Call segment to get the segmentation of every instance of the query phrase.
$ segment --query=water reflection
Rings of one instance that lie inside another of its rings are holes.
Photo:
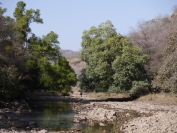
[[[32,103],[29,103],[30,108],[32,109],[32,113],[23,113],[17,114],[20,121],[25,123],[31,121],[35,123],[37,127],[39,127],[43,129],[58,131],[66,131],[71,129],[80,129],[85,133],[100,133],[104,131],[105,130],[108,132],[116,131],[116,127],[114,123],[106,125],[108,126],[102,127],[98,125],[100,124],[95,124],[92,126],[87,125],[83,123],[81,123],[74,125],[73,123],[74,115],[76,114],[72,109],[72,105],[68,103],[58,102],[36,102]]]
[[[39,102],[35,103],[31,103],[30,106],[34,112],[32,118],[31,116],[31,120],[34,120],[39,127],[43,128],[56,130],[60,131],[63,130],[67,130],[72,127],[73,123],[72,125],[73,118],[75,114],[75,112],[73,112],[70,104],[68,103],[49,102],[48,102]]]

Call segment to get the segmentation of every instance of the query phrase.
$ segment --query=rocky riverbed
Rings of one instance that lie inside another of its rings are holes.
[[[135,101],[127,102],[112,102],[108,101],[104,102],[104,101],[79,102],[78,103],[79,99],[76,100],[78,101],[73,103],[73,109],[78,113],[74,117],[73,124],[83,124],[93,126],[96,124],[101,127],[105,127],[111,123],[115,125],[111,132],[114,133],[150,133],[148,132],[155,133],[173,133],[177,132],[177,106],[173,105],[157,104],[149,102],[139,102]],[[34,121],[29,121],[23,122],[15,115],[21,113],[27,113],[32,112],[28,105],[28,103],[24,100],[19,100],[17,101],[0,101],[0,133],[81,133],[81,130],[77,129],[72,129],[69,131],[48,131],[44,129],[37,128]],[[98,130],[101,132],[107,133],[105,130]]]
[[[117,133],[121,132],[130,133],[150,133],[148,132],[155,133],[173,133],[177,132],[177,106],[173,105],[168,105],[156,104],[144,102],[92,102],[88,104],[81,104],[77,103],[77,104],[74,108],[78,113],[74,118],[74,122],[79,123],[86,123],[89,125],[93,125],[97,123],[101,126],[106,126],[107,124],[112,122],[116,125],[113,131]]]

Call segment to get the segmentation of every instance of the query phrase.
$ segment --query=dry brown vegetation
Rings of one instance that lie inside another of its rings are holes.
[[[94,93],[96,92],[92,92],[88,93],[83,93],[86,94],[88,97],[93,98],[100,99],[113,98],[123,98],[128,96],[128,94],[124,93],[114,93],[104,92],[100,92]]]
[[[162,104],[173,105],[177,105],[177,95],[176,94],[166,93],[159,93],[157,94],[151,94],[144,96],[141,97],[136,100],[137,101],[148,102],[152,102],[158,104]]]
[[[148,102],[152,102],[158,104],[176,105],[177,105],[177,95],[169,93],[160,93],[156,94],[150,94],[143,96],[142,96],[139,98],[134,101]],[[124,93],[118,93],[120,94],[112,93],[105,93],[101,92],[97,93],[91,92],[93,93],[84,93],[87,97],[92,98],[99,99],[114,98],[123,98],[128,97],[128,94]]]

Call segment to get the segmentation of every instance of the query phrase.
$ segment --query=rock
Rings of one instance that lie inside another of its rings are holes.
[[[48,131],[43,129],[43,130],[38,131],[38,133],[48,133]]]
[[[35,124],[35,122],[33,121],[29,121],[29,123],[28,123],[30,126]]]
[[[21,113],[19,110],[14,112],[18,114]]]
[[[22,109],[21,105],[18,109],[17,107],[17,111],[21,111]]]
[[[0,115],[0,118],[1,120],[6,119],[5,115]]]
[[[98,124],[101,126],[107,126],[105,124],[101,122],[101,123]]]
[[[89,120],[88,125],[90,126],[94,126],[95,123],[91,120]]]
[[[124,116],[129,117],[130,117],[130,114],[128,113]]]
[[[3,133],[7,131],[4,129],[0,129],[0,132]]]
[[[14,127],[11,127],[12,130],[16,130],[18,128]]]
[[[118,117],[114,116],[112,117],[114,121],[118,119],[116,118]]]
[[[19,103],[18,102],[14,102],[14,105],[18,105]]]
[[[25,128],[29,130],[30,128],[31,127],[27,127]]]
[[[106,130],[103,130],[103,133],[107,133]]]
[[[31,130],[30,133],[37,133],[37,131],[33,130]],[[39,133],[39,132],[38,131],[38,133]]]

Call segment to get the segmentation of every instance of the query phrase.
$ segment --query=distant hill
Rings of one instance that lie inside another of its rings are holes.
[[[78,77],[81,73],[81,71],[84,67],[85,69],[86,63],[80,59],[80,52],[79,51],[75,52],[77,51],[67,50],[60,50],[63,57],[64,56],[68,60],[70,65],[74,70]]]
[[[78,51],[67,50],[63,50],[61,49],[60,51],[62,55],[63,56],[68,59],[76,58],[80,58],[80,52]]]
[[[68,60],[70,65],[74,70],[78,77],[81,73],[81,71],[84,67],[85,69],[86,63],[79,58],[74,58],[69,60]]]

